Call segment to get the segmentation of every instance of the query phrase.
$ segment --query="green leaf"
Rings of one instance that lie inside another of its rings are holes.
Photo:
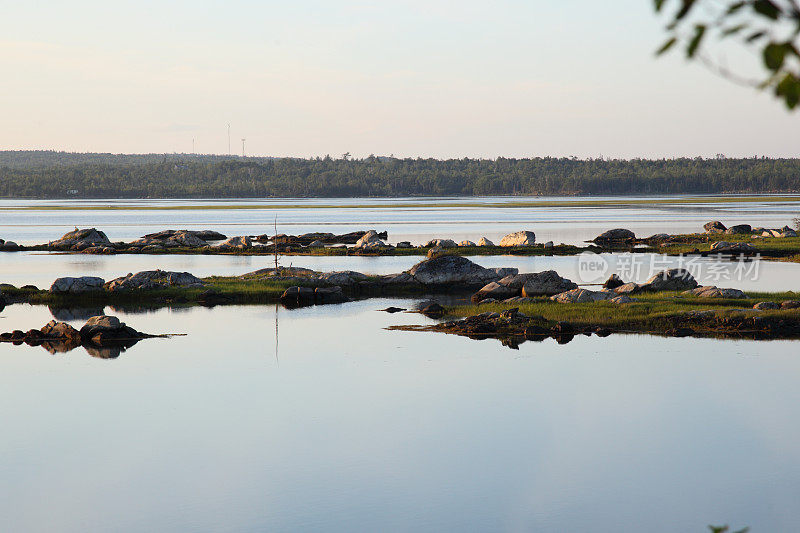
[[[772,71],[778,71],[783,65],[787,51],[787,47],[782,43],[770,43],[763,49],[763,59],[766,67]]]
[[[677,42],[677,38],[673,37],[668,40],[656,51],[656,55],[659,56],[663,54],[667,51]]]
[[[702,24],[696,24],[695,27],[695,33],[689,43],[687,47],[686,52],[688,58],[692,58],[695,54],[700,45],[706,30],[706,26]]]
[[[760,14],[773,20],[777,20],[780,16],[781,12],[780,8],[770,0],[755,0],[753,3],[753,7],[756,12]]]
[[[776,96],[783,99],[786,105],[790,110],[795,108],[800,102],[800,81],[792,73],[787,73],[777,85],[775,89]]]

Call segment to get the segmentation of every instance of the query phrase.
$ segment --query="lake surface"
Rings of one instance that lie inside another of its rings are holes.
[[[448,335],[386,331],[385,325],[427,322],[420,315],[379,313],[375,310],[391,305],[408,306],[407,300],[372,300],[291,311],[264,306],[159,311],[143,314],[114,313],[136,328],[153,333],[187,333],[186,337],[144,340],[115,359],[93,359],[82,349],[54,356],[39,348],[0,344],[0,418],[4,427],[0,446],[0,521],[5,531],[553,531],[703,531],[708,523],[751,525],[753,531],[791,531],[800,521],[800,361],[797,342],[720,341],[639,336],[579,337],[565,345],[527,342],[514,352],[495,341],[475,341]],[[45,307],[13,306],[2,312],[4,329],[39,326],[51,318]]]
[[[538,242],[578,244],[612,228],[625,227],[644,237],[657,233],[689,233],[702,231],[702,224],[717,218],[727,225],[746,223],[767,227],[783,227],[800,213],[800,196],[790,202],[750,201],[719,203],[682,204],[682,197],[644,199],[659,202],[666,199],[669,203],[640,204],[628,207],[619,204],[590,206],[509,207],[517,202],[532,201],[578,203],[585,199],[569,197],[520,197],[348,199],[141,200],[0,200],[0,238],[26,244],[49,242],[77,227],[96,227],[105,231],[112,241],[135,239],[145,234],[165,229],[214,229],[230,236],[274,233],[273,225],[276,215],[279,233],[298,234],[317,231],[341,233],[372,228],[388,232],[390,243],[408,240],[418,245],[433,238],[445,238],[477,240],[484,236],[497,242],[504,234],[525,229],[536,232]],[[623,197],[591,197],[596,202],[625,202]],[[388,207],[398,203],[407,207]]]
[[[706,531],[709,523],[754,531],[796,531],[800,516],[800,342],[660,338],[642,335],[580,336],[562,346],[551,339],[510,349],[496,340],[476,341],[444,334],[387,331],[389,325],[430,323],[421,314],[377,312],[390,305],[411,308],[418,300],[376,299],[289,311],[275,306],[165,308],[143,312],[119,309],[54,311],[79,328],[85,315],[105,311],[143,332],[186,335],[141,341],[113,359],[94,358],[82,348],[54,356],[41,347],[0,345],[0,527],[4,531],[543,531]],[[710,219],[777,226],[789,223],[792,206],[726,204],[685,210],[681,206],[626,209],[579,208],[543,213],[512,208],[448,208],[382,209],[383,200],[358,200],[337,209],[298,208],[295,234],[318,229],[341,232],[374,227],[404,236],[456,237],[451,229],[474,238],[530,228],[540,236],[563,229],[564,240],[589,238],[610,227],[628,226],[643,234],[675,230],[681,224],[694,230]],[[268,232],[274,215],[268,210],[89,211],[2,210],[17,201],[0,202],[0,237],[25,242],[50,241],[75,226],[97,226],[116,240],[170,227],[211,228],[231,234]],[[133,271],[158,268],[208,274],[238,274],[268,266],[271,258],[227,256],[102,256],[4,252],[0,257],[0,282],[46,286],[62,275],[100,275],[108,279]],[[702,283],[756,290],[800,290],[799,264],[702,261],[686,266],[661,256],[602,255],[609,273],[623,270],[625,279],[644,279],[654,267],[688,266]],[[418,257],[284,257],[281,263],[323,270],[349,269],[378,274],[406,270]],[[553,269],[581,283],[592,283],[577,257],[473,257],[483,266],[514,266],[525,272]],[[0,331],[39,328],[54,316],[45,306],[11,305],[0,311]],[[345,206],[374,201],[373,213]]]

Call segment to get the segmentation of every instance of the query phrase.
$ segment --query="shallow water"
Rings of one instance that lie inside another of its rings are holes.
[[[5,531],[184,531],[188,530],[273,531],[703,531],[708,523],[750,525],[753,531],[791,531],[800,519],[800,405],[798,343],[674,339],[642,336],[580,337],[566,345],[527,342],[514,352],[495,341],[475,341],[447,335],[386,331],[385,325],[427,322],[421,315],[380,313],[375,310],[391,305],[410,306],[408,300],[373,300],[288,311],[271,306],[196,308],[119,316],[142,332],[188,334],[182,338],[143,340],[116,359],[93,359],[81,349],[55,356],[39,348],[0,344],[0,416],[4,432],[0,444],[0,514]],[[3,329],[38,327],[50,318],[47,308],[14,305],[2,312]]]

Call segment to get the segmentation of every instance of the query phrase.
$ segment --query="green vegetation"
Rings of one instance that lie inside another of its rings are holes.
[[[463,159],[402,159],[371,156],[365,159],[225,158],[218,156],[140,156],[97,154],[69,154],[54,152],[0,152],[0,197],[78,198],[252,198],[275,197],[368,197],[508,195],[640,195],[800,192],[800,159],[743,159],[581,160],[568,158],[499,159],[493,160]],[[533,207],[537,205],[523,202],[518,207]]]
[[[799,299],[800,295],[792,292],[774,293],[747,293],[748,299],[728,299],[700,298],[673,292],[635,294],[633,297],[639,301],[621,305],[604,301],[589,303],[575,303],[565,304],[552,301],[548,298],[537,298],[535,302],[519,304],[494,303],[457,306],[447,309],[447,315],[454,317],[465,317],[487,312],[497,312],[516,307],[523,313],[529,316],[541,316],[544,320],[553,322],[564,321],[580,325],[599,325],[621,329],[629,328],[637,330],[644,328],[658,329],[657,325],[665,318],[692,311],[714,310],[720,312],[739,312],[743,309],[764,316],[769,314],[792,313],[796,316],[800,314],[797,310],[781,311],[755,311],[750,309],[754,304],[764,301],[780,302]]]

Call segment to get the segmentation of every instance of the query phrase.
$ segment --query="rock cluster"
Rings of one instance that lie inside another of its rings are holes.
[[[103,278],[88,276],[80,277],[64,277],[56,279],[49,289],[50,293],[83,293],[93,291],[98,291],[102,290],[105,283]]]

